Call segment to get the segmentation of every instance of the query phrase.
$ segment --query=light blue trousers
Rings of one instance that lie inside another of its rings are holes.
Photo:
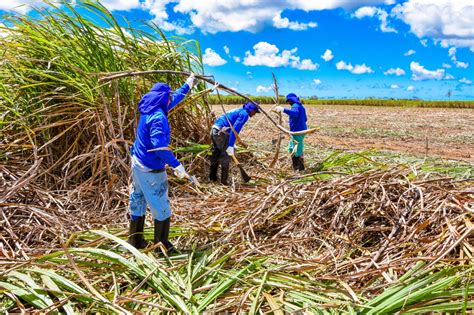
[[[130,201],[129,205],[130,209],[130,214],[137,217],[145,215],[147,203],[154,219],[161,221],[165,220],[171,216],[171,209],[168,197],[168,184],[166,171],[159,173],[145,172],[136,167],[132,166],[132,186],[130,196]]]

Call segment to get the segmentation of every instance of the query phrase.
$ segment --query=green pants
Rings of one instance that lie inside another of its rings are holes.
[[[292,135],[292,139],[291,137],[288,147],[289,152],[292,156],[299,157],[304,155],[304,141],[305,135]]]

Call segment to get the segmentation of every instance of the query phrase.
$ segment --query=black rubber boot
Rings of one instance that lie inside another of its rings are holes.
[[[292,166],[294,170],[298,170],[299,168],[299,161],[298,157],[294,156],[290,157],[292,158]]]
[[[227,164],[223,163],[221,166],[221,182],[222,184],[227,186],[228,184],[229,168],[229,164]]]
[[[159,244],[157,243],[161,242],[161,238],[163,233],[164,225],[164,221],[160,221],[155,219],[154,222],[154,244]],[[160,249],[156,247],[155,251],[160,252]]]
[[[218,180],[217,174],[218,172],[219,162],[217,161],[211,160],[210,172],[209,179],[214,182]]]
[[[298,170],[300,171],[304,171],[305,169],[304,163],[304,159],[305,158],[301,157],[296,158],[298,159]]]
[[[156,244],[160,242],[163,244],[166,249],[168,253],[170,253],[174,252],[174,247],[171,242],[170,243],[168,239],[169,235],[170,224],[170,220],[169,218],[163,221],[155,220],[154,221],[154,243]],[[159,252],[161,251],[158,247],[155,251]]]
[[[168,252],[168,253],[172,253],[175,252],[175,249],[173,245],[169,240],[170,220],[170,218],[169,218],[164,221],[163,222],[163,228],[162,233],[161,240]]]
[[[146,247],[148,243],[144,238],[143,233],[145,220],[145,216],[143,216],[138,219],[133,221],[134,220],[130,220],[130,226],[129,230],[128,243],[138,249],[142,249]]]

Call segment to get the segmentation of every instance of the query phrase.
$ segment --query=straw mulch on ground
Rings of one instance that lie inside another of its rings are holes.
[[[218,245],[241,248],[239,257],[268,256],[294,259],[301,270],[314,270],[317,275],[328,278],[367,281],[381,273],[390,279],[389,270],[406,270],[422,259],[433,263],[441,259],[452,264],[468,263],[473,253],[472,219],[474,198],[471,180],[456,180],[451,178],[420,175],[412,180],[413,170],[400,167],[389,170],[371,170],[366,172],[338,177],[331,180],[314,180],[297,183],[305,178],[282,179],[251,186],[240,185],[236,181],[231,188],[206,183],[199,191],[194,187],[183,183],[174,185],[171,192],[175,223],[189,231],[187,236],[179,237],[179,246],[185,250],[193,244],[203,248]],[[48,192],[29,184],[18,190],[2,208],[2,224],[6,233],[2,233],[3,255],[9,258],[26,258],[30,255],[58,248],[61,239],[69,233],[103,225],[125,227],[127,206],[128,191],[126,185],[117,190],[88,191]],[[5,169],[3,173],[8,185],[21,176]],[[272,173],[267,171],[270,179]]]
[[[289,180],[281,180],[277,183],[249,188],[243,187],[231,193],[221,188],[216,188],[203,195],[176,197],[179,223],[194,229],[202,244],[215,242],[236,245],[243,249],[243,256],[258,255],[299,259],[309,269],[318,269],[320,274],[329,277],[370,278],[372,273],[384,272],[391,268],[404,270],[420,259],[431,261],[443,257],[454,263],[467,263],[474,253],[471,221],[474,213],[474,192],[471,180],[455,180],[444,177],[439,178],[419,177],[410,181],[411,169],[396,168],[391,170],[374,170],[358,174],[345,176],[328,181],[316,181],[298,184]]]
[[[8,19],[14,26],[0,41],[5,52],[1,73],[0,98],[2,126],[0,137],[0,250],[3,259],[25,260],[32,256],[59,248],[62,240],[71,233],[92,228],[125,227],[130,173],[128,151],[138,117],[136,103],[155,81],[167,81],[174,89],[183,84],[185,78],[167,75],[155,75],[104,83],[98,82],[100,74],[130,70],[166,69],[202,72],[199,51],[192,42],[169,41],[153,28],[151,33],[129,29],[126,33],[109,12],[99,5],[87,3],[82,5],[113,27],[105,29],[80,15],[69,15],[77,9],[69,5],[66,11],[44,9],[37,21],[17,15]],[[331,180],[311,180],[299,183],[278,171],[266,170],[261,165],[255,167],[262,179],[252,186],[235,185],[227,188],[212,185],[198,190],[183,182],[175,183],[171,191],[175,224],[190,229],[192,233],[181,237],[178,245],[184,248],[194,243],[204,247],[219,244],[242,247],[240,259],[253,254],[300,259],[302,269],[318,269],[323,276],[370,277],[371,273],[388,272],[389,268],[408,268],[417,259],[435,260],[444,259],[460,264],[473,256],[471,229],[473,200],[472,181],[460,181],[448,178],[426,177],[408,168],[378,169],[354,175],[344,175]],[[209,144],[209,128],[213,121],[205,96],[206,86],[200,82],[193,95],[170,115],[173,133],[172,146],[178,150],[197,143]],[[181,152],[179,156],[192,174],[206,174],[205,150],[199,149],[201,153]]]

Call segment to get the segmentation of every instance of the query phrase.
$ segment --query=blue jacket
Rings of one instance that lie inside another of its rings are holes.
[[[237,133],[239,133],[244,125],[247,121],[249,117],[250,112],[255,111],[259,112],[258,107],[254,104],[250,102],[246,102],[242,108],[235,109],[227,112],[227,119],[225,113],[220,116],[216,120],[214,124],[216,126],[220,129],[224,127],[230,127],[229,123],[230,122]],[[236,139],[234,134],[232,130],[229,130],[230,133],[228,145],[229,147],[234,146]]]
[[[287,94],[287,101],[291,101],[292,105],[290,109],[285,108],[284,113],[288,115],[289,119],[290,131],[300,131],[308,129],[306,124],[307,120],[306,111],[304,107],[301,103],[299,99],[294,93]]]
[[[161,151],[147,152],[147,150],[160,147],[167,147],[170,143],[170,127],[168,121],[168,111],[181,102],[190,89],[186,83],[173,93],[170,87],[164,83],[156,83],[148,93],[143,96],[138,105],[140,113],[140,118],[138,124],[135,141],[130,152],[145,166],[151,169],[162,169],[167,164],[173,167],[177,167],[180,163],[176,158],[171,151]],[[168,104],[170,96],[172,101]]]

